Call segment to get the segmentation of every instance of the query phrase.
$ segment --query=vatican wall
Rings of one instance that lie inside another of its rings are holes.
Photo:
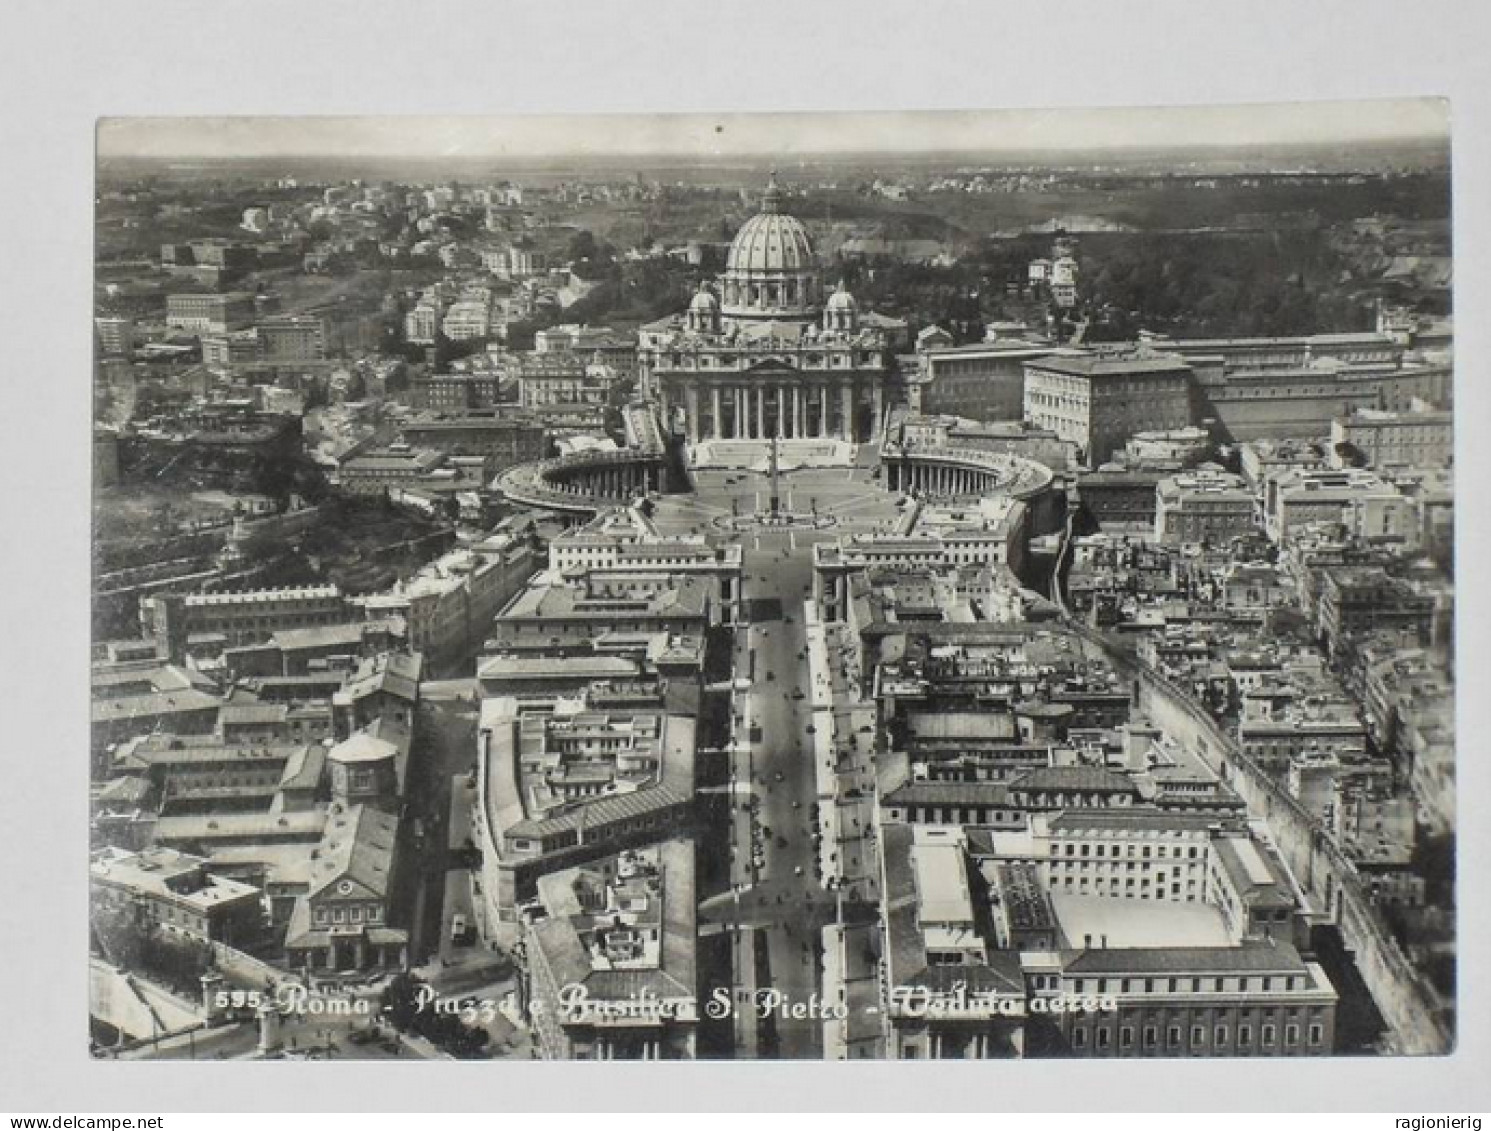
[[[1434,996],[1376,914],[1352,865],[1330,839],[1323,837],[1307,811],[1277,782],[1243,754],[1236,743],[1193,699],[1145,665],[1113,650],[1100,634],[1076,626],[1081,635],[1105,651],[1121,672],[1134,680],[1137,706],[1159,727],[1204,757],[1245,800],[1251,815],[1266,819],[1274,840],[1317,911],[1337,925],[1375,1004],[1389,1026],[1392,1051],[1403,1054],[1438,1055],[1453,1051],[1454,1032],[1438,1008]]]

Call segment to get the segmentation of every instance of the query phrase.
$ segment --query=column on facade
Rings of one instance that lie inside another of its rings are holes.
[[[688,417],[685,434],[690,441],[697,441],[703,438],[703,433],[699,426],[699,391],[696,383],[691,380],[686,390],[686,410]]]
[[[710,387],[712,413],[710,434],[715,439],[722,438],[720,418],[721,412],[721,397],[718,385]]]
[[[871,441],[878,441],[882,433],[883,428],[882,413],[882,390],[878,380],[872,387],[872,430]]]
[[[780,438],[789,438],[792,434],[789,424],[791,396],[791,392],[786,385],[778,385],[775,390],[776,412],[776,418],[775,435]]]
[[[839,386],[841,405],[841,438],[852,442],[856,439],[855,432],[853,390],[847,382]]]
[[[827,385],[818,386],[819,402],[819,421],[818,436],[823,437],[828,437],[828,390]]]
[[[754,390],[756,405],[756,438],[761,439],[766,438],[765,417],[765,392],[763,388],[758,387]]]
[[[733,440],[744,438],[744,389],[738,386],[732,389],[733,415],[731,430]]]

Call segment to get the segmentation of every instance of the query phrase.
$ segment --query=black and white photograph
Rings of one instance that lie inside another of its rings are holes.
[[[1309,1057],[1441,1054],[1455,1044],[1454,323],[1447,104],[1416,102],[959,114],[479,119],[109,119],[99,123],[95,271],[90,1039],[94,1057],[671,1060]]]
[[[1176,0],[1027,7],[976,0],[629,2],[289,0],[14,0],[0,20],[4,459],[5,777],[0,799],[0,1125],[56,1131],[197,1131],[280,1117],[324,1131],[382,1131],[413,1115],[484,1128],[549,1112],[661,1115],[1024,1113],[1066,1127],[1238,1126],[1268,1111],[1286,1128],[1479,1131],[1490,1108],[1491,836],[1477,814],[1491,794],[1486,585],[1491,263],[1491,16],[1451,0]]]

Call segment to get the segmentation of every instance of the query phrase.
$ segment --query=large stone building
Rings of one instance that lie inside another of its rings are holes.
[[[518,410],[514,406],[508,409],[428,413],[408,419],[400,425],[400,438],[413,447],[438,451],[448,456],[471,455],[487,457],[495,469],[542,458],[546,453],[549,429],[542,419]]]
[[[542,917],[528,927],[526,934],[536,1044],[547,1059],[693,1059],[698,1016],[695,953],[694,848],[686,840],[672,840],[539,878],[537,885]]]
[[[90,860],[90,894],[95,910],[121,909],[132,915],[139,926],[159,931],[163,937],[246,944],[256,942],[262,926],[261,893],[253,887],[209,872],[207,860],[163,847],[153,847],[139,853],[108,846],[95,853]]]
[[[1438,467],[1450,464],[1453,458],[1453,414],[1445,410],[1426,410],[1406,413],[1364,410],[1334,418],[1331,425],[1332,461],[1335,466],[1347,466],[1358,452],[1369,467]]]
[[[1241,477],[1228,474],[1213,465],[1161,479],[1157,486],[1155,534],[1158,541],[1171,544],[1202,543],[1220,544],[1235,536],[1249,533],[1257,527],[1254,495],[1244,487]]]
[[[325,361],[327,354],[327,336],[325,320],[317,316],[286,315],[262,319],[258,325],[258,339],[263,359],[270,363],[296,363]]]
[[[845,288],[826,294],[817,257],[804,225],[783,211],[783,194],[773,178],[763,198],[761,212],[743,224],[730,248],[725,272],[718,280],[719,294],[702,286],[685,312],[642,327],[638,360],[668,412],[669,423],[692,441],[820,438],[862,441],[878,437],[887,404],[891,333],[902,326],[898,321],[861,310]]]
[[[1191,369],[1181,358],[1144,349],[1061,357],[1053,356],[1025,362],[1024,412],[1027,422],[1054,430],[1060,438],[1078,444],[1089,467],[1102,465],[1135,434],[1148,430],[1185,428],[1190,422]]]
[[[927,414],[950,413],[981,421],[1021,421],[1024,403],[1025,363],[1055,354],[1069,354],[1075,352],[1021,340],[996,340],[960,346],[944,345],[932,339],[917,354],[917,380],[921,388],[921,410]]]
[[[254,295],[242,292],[227,293],[192,293],[174,294],[167,296],[167,327],[197,333],[223,334],[247,327],[255,315]]]

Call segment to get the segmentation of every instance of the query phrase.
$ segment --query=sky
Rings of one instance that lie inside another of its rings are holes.
[[[1432,99],[1194,107],[908,112],[870,114],[628,115],[498,117],[107,118],[98,122],[99,157],[533,157],[578,155],[725,157],[770,154],[802,156],[842,153],[905,153],[1091,150],[1220,145],[1237,146],[1367,142],[1410,138],[1449,139],[1448,102]]]

